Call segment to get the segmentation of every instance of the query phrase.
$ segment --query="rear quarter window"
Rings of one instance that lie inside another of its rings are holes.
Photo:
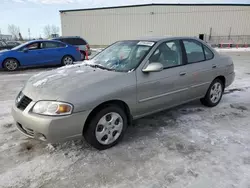
[[[199,42],[195,40],[189,39],[185,39],[187,40],[183,40],[183,42],[187,56],[188,63],[194,63],[198,62],[205,61],[206,58],[205,57],[203,49],[203,45]]]
[[[204,49],[206,60],[209,60],[213,59],[214,55],[212,51],[206,46],[204,44]]]
[[[60,41],[71,45],[87,45],[87,42],[84,40],[80,38],[62,38],[64,39],[59,39]]]

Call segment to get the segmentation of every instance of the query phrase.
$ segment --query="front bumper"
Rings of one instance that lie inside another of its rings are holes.
[[[86,111],[72,114],[67,116],[55,117],[38,115],[30,112],[31,107],[35,104],[32,101],[24,111],[19,109],[15,106],[12,107],[12,115],[17,124],[17,128],[24,134],[28,137],[52,143],[56,143],[74,139],[81,138],[84,125],[87,118],[90,112],[91,111]]]

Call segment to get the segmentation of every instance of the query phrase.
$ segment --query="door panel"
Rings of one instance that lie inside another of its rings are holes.
[[[54,42],[43,42],[41,46],[41,50],[40,52],[44,59],[43,60],[43,64],[60,64],[63,56],[63,49],[65,49],[61,46],[63,45],[62,43]]]
[[[181,73],[185,72],[185,67],[183,66],[167,69],[160,72],[148,73],[144,73],[137,70],[137,91],[138,109],[141,113],[140,115],[149,113],[160,109],[164,109],[172,106],[177,105],[185,101],[186,101],[188,89],[186,75],[180,76],[180,72]]]
[[[215,77],[214,69],[216,67],[212,66],[214,65],[213,55],[211,51],[201,43],[195,40],[191,39],[187,40],[183,40],[183,42],[187,57],[187,62],[186,69],[188,74],[187,79],[190,80],[190,85],[189,98],[192,99],[205,96],[207,90],[212,81]]]
[[[138,111],[138,115],[144,115],[153,112],[168,108],[182,103],[187,100],[188,84],[187,75],[185,66],[183,66],[183,62],[181,46],[178,40],[173,41],[167,41],[162,43],[157,47],[145,66],[151,63],[157,62],[162,64],[165,68],[159,72],[154,72],[146,73],[142,72],[142,69],[136,69],[137,83],[137,91]]]
[[[40,63],[39,54],[40,46],[40,42],[35,42],[27,45],[21,49],[17,53],[18,60],[20,61],[21,65],[25,66],[29,66],[36,65]],[[27,51],[24,51],[24,49],[27,49]]]
[[[31,50],[33,51],[24,52],[20,51],[16,53],[18,53],[18,58],[19,56],[18,60],[20,61],[21,65],[26,66],[30,66],[39,64],[39,55],[38,51],[40,50]]]
[[[203,61],[203,62],[191,64],[188,64],[186,65],[188,74],[187,79],[191,80],[189,81],[191,82],[189,95],[190,99],[201,97],[205,96],[207,90],[209,86],[214,78],[214,76],[212,68],[212,61]]]

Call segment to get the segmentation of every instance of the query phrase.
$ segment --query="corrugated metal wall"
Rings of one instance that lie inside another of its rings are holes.
[[[87,40],[92,45],[108,45],[118,40],[127,39],[131,39],[142,36],[160,36],[164,35],[179,36],[198,36],[198,34],[210,34],[210,28],[212,28],[212,35],[214,36],[218,35],[223,36],[229,35],[231,26],[231,35],[250,35],[250,6],[179,6],[157,6],[154,5],[150,6],[141,6],[122,8],[116,8],[80,11],[71,11],[61,13],[62,31],[63,36],[81,36]]]

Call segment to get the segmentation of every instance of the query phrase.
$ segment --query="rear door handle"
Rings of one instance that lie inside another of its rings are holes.
[[[215,65],[213,65],[212,68],[217,68],[217,66]]]
[[[178,75],[182,76],[186,75],[186,72],[182,72]]]

